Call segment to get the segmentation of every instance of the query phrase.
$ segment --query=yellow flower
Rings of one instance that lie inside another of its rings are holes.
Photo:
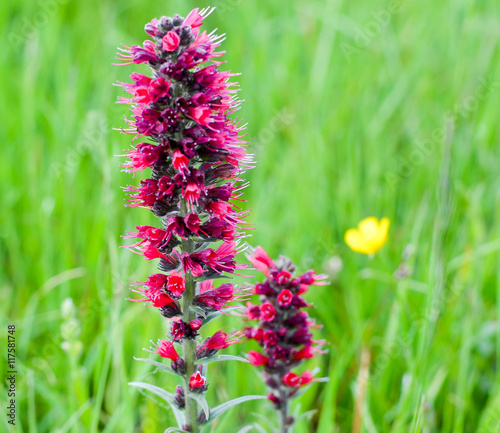
[[[345,241],[352,250],[360,253],[373,255],[383,247],[387,241],[390,222],[388,218],[383,218],[379,221],[376,217],[369,217],[362,220],[359,224],[357,229],[351,228],[345,234]]]

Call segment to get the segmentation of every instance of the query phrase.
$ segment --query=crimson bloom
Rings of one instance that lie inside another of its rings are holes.
[[[169,360],[176,361],[179,357],[179,356],[173,345],[170,341],[162,340],[158,340],[158,342],[155,353],[158,353],[161,357],[171,359]]]
[[[183,275],[180,273],[173,270],[167,278],[167,289],[173,296],[177,297],[181,296],[185,289],[185,283]]]
[[[268,302],[266,302],[260,306],[260,313],[261,311],[260,317],[262,321],[268,322],[273,321],[276,316],[276,311],[272,303]]]
[[[277,298],[278,304],[282,307],[288,307],[291,303],[293,299],[293,295],[291,291],[287,289],[283,289],[280,293]]]
[[[164,35],[162,39],[163,45],[163,49],[170,52],[176,50],[180,43],[180,38],[178,34],[174,31],[169,31]]]
[[[283,376],[282,381],[283,384],[289,387],[297,387],[304,386],[308,384],[313,381],[313,375],[310,371],[306,371],[300,376],[293,372],[290,372]]]
[[[193,301],[194,305],[198,305],[207,310],[220,311],[231,302],[236,301],[242,301],[248,299],[248,295],[244,289],[234,287],[231,283],[227,283],[215,288],[212,280],[205,280],[200,285],[200,293]]]
[[[256,366],[267,365],[269,364],[269,358],[258,352],[254,351],[249,351],[248,353],[249,357],[249,361],[252,365]]]
[[[197,356],[199,360],[200,359],[211,356],[215,355],[219,350],[224,349],[230,346],[230,345],[238,343],[240,338],[243,334],[239,332],[233,333],[228,335],[221,331],[219,331],[211,337],[210,337],[205,340],[202,345],[198,347],[198,352]]]
[[[152,342],[153,346],[148,352],[159,354],[163,358],[169,359],[172,361],[171,366],[174,371],[182,376],[185,372],[185,364],[184,360],[180,357],[175,348],[172,342],[165,340],[158,340],[158,343],[156,344]]]
[[[198,370],[197,372],[193,373],[189,380],[189,385],[192,392],[198,393],[205,392],[208,387],[206,379]]]
[[[274,262],[260,245],[255,250],[253,254],[249,258],[253,266],[258,270],[262,272],[267,275],[268,275],[270,267],[274,267]]]

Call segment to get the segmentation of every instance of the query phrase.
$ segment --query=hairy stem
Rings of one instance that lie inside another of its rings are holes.
[[[280,393],[280,397],[282,401],[282,405],[280,409],[279,415],[280,421],[280,433],[289,433],[288,418],[288,412],[289,406],[288,397],[283,389],[281,389]]]
[[[183,347],[184,349],[185,375],[185,412],[187,425],[192,433],[199,433],[197,416],[198,410],[196,401],[190,398],[191,393],[190,389],[189,380],[192,375],[195,371],[196,351],[196,341],[193,339],[184,339]],[[183,294],[183,320],[186,324],[195,319],[194,314],[191,310],[193,299],[195,295],[195,283],[192,273],[186,273],[185,290]],[[181,253],[193,253],[193,241],[190,239],[184,239],[181,244]],[[181,201],[181,216],[187,215],[187,205],[184,197]]]
[[[285,403],[280,411],[280,420],[281,424],[280,429],[280,433],[288,433],[289,431],[287,424],[288,413],[287,408],[288,405]]]

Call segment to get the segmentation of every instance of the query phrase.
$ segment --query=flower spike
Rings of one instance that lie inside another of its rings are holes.
[[[313,373],[306,371],[299,375],[294,371],[304,359],[310,358],[317,354],[325,353],[320,349],[324,342],[314,340],[311,330],[316,326],[304,309],[311,306],[300,296],[312,285],[320,285],[325,284],[323,275],[316,275],[314,271],[309,271],[299,276],[294,276],[295,268],[289,259],[282,257],[274,262],[261,247],[257,247],[248,258],[253,265],[267,276],[265,282],[254,284],[253,293],[260,296],[259,304],[247,304],[246,315],[249,320],[258,321],[258,327],[246,327],[245,334],[248,339],[255,340],[262,349],[262,353],[254,350],[248,352],[248,360],[254,366],[263,368],[263,378],[269,389],[268,398],[278,411],[282,432],[288,432],[294,420],[289,414],[289,403],[300,388],[316,380]]]
[[[117,83],[128,95],[117,102],[130,105],[131,116],[122,132],[133,135],[140,142],[123,154],[128,159],[121,167],[133,174],[150,168],[151,176],[125,189],[129,194],[128,206],[146,208],[161,220],[160,227],[139,225],[124,238],[135,240],[126,248],[148,260],[158,260],[160,272],[150,275],[145,282],[135,284],[134,291],[142,296],[132,300],[157,308],[162,316],[170,321],[170,338],[154,344],[149,351],[171,361],[171,368],[185,379],[184,386],[177,387],[174,400],[178,408],[184,411],[187,425],[178,427],[193,433],[200,432],[200,423],[205,421],[199,410],[200,395],[208,389],[208,379],[200,361],[239,341],[241,335],[237,333],[227,334],[220,330],[202,342],[198,340],[209,314],[224,311],[230,302],[246,299],[245,292],[228,283],[214,287],[213,280],[243,267],[236,263],[235,256],[242,248],[238,247],[247,212],[242,212],[232,201],[242,201],[241,175],[251,167],[251,157],[244,152],[247,145],[240,136],[245,126],[229,117],[240,107],[240,101],[236,96],[236,84],[228,81],[235,74],[218,70],[221,64],[219,47],[225,36],[200,30],[204,20],[215,8],[193,9],[185,18],[179,16],[155,18],[145,25],[145,32],[150,38],[141,45],[119,48],[118,59],[121,65],[145,65],[151,69],[151,74],[132,73],[130,83]],[[183,351],[175,349],[182,345]],[[215,241],[217,246],[209,247]]]

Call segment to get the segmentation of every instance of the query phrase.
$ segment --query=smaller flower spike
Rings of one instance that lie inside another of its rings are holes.
[[[315,327],[314,322],[303,309],[311,306],[301,296],[312,285],[324,285],[324,275],[317,275],[312,270],[298,276],[294,276],[295,268],[289,259],[281,257],[274,262],[261,247],[257,247],[249,258],[252,264],[268,277],[265,281],[254,286],[253,293],[260,296],[260,303],[256,305],[248,303],[246,312],[248,320],[258,320],[258,326],[245,328],[246,338],[255,340],[262,348],[263,352],[248,351],[248,359],[252,365],[263,368],[263,377],[270,391],[268,398],[279,412],[282,432],[288,432],[294,418],[289,415],[289,402],[296,394],[298,389],[316,380],[312,372],[306,371],[299,375],[294,370],[305,359],[311,358],[316,354],[324,353],[321,349],[323,342],[313,340],[311,329]]]

